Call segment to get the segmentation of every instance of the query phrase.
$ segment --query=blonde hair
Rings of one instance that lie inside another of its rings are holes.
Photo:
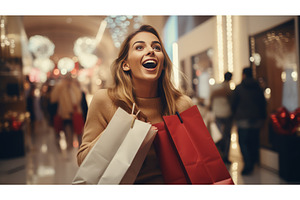
[[[158,81],[158,94],[160,94],[162,109],[162,115],[170,115],[175,114],[176,110],[176,100],[183,94],[175,88],[171,80],[172,74],[172,63],[156,30],[152,26],[148,25],[143,25],[135,32],[129,35],[124,41],[121,46],[119,54],[117,58],[113,63],[111,68],[114,81],[114,87],[108,89],[108,93],[110,97],[113,101],[115,105],[120,107],[129,112],[131,112],[132,104],[137,102],[135,94],[134,87],[132,83],[130,72],[125,72],[122,68],[123,62],[127,59],[128,55],[129,48],[129,44],[132,38],[137,34],[141,32],[148,32],[154,34],[158,39],[162,47],[162,51],[164,55],[164,68]],[[142,114],[142,117],[146,118],[147,117]]]

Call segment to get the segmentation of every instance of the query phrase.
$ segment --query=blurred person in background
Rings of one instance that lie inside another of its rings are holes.
[[[83,121],[83,126],[86,121],[87,114],[88,110],[88,106],[86,98],[86,94],[82,87],[81,86],[78,80],[76,79],[74,80],[78,87],[79,88],[81,89],[81,96],[82,96],[81,98],[80,105],[82,113],[81,113]],[[76,133],[78,142],[79,147],[80,146],[82,142],[82,140],[83,128],[82,131],[80,133]],[[73,121],[73,123],[77,123],[75,122]],[[74,127],[74,124],[73,125]]]
[[[231,105],[230,100],[232,95],[232,91],[230,88],[230,81],[232,78],[232,73],[228,72],[227,71],[224,75],[224,82],[223,82],[212,87],[212,92],[210,96],[210,101],[209,110],[212,111],[215,116],[215,121],[219,129],[222,134],[222,139],[215,144],[218,148],[224,163],[230,164],[231,163],[228,158],[229,154],[230,145],[231,137],[231,131],[233,122],[233,118],[231,109]]]
[[[232,101],[232,109],[234,116],[235,122],[238,129],[239,143],[244,163],[244,167],[242,171],[242,175],[248,175],[252,173],[255,165],[255,163],[259,163],[260,131],[266,118],[266,100],[264,96],[264,93],[258,82],[253,78],[252,69],[249,67],[243,69],[242,78],[242,82],[237,86],[233,92]]]
[[[87,115],[88,109],[88,105],[86,99],[86,94],[83,90],[82,93],[82,97],[81,104],[82,112],[84,120],[85,123]]]
[[[82,97],[82,93],[81,90],[76,81],[75,82],[69,73],[62,79],[62,80],[55,85],[51,93],[50,98],[50,102],[52,103],[56,103],[57,101],[57,113],[61,118],[63,122],[63,128],[65,136],[67,143],[67,149],[72,149],[73,145],[73,129],[72,114],[73,114],[75,110],[80,113],[82,113],[81,104]],[[57,137],[57,141],[58,143],[60,137],[59,133],[56,133]]]
[[[31,82],[28,75],[27,74],[24,84],[26,103],[26,111],[30,114],[29,119],[30,119],[29,126],[29,134],[28,145],[31,147],[29,148],[33,148],[33,146],[31,145],[35,144],[36,139],[35,130],[35,123],[36,119],[35,108],[35,91],[36,87],[34,83]]]
[[[30,123],[31,133],[34,133],[34,130],[35,126],[34,126],[36,119],[35,108],[34,103],[35,105],[35,92],[36,86],[28,80],[30,84],[29,88],[26,94],[26,109],[30,114]]]
[[[51,87],[49,86],[48,82],[47,82],[43,84],[41,90],[41,97],[40,101],[41,107],[44,117],[47,122],[48,125],[51,126],[52,126],[52,121],[50,112],[51,112],[49,108],[50,102]]]
[[[86,98],[86,93],[83,88],[81,88],[81,86],[78,80],[77,79],[73,81],[76,81],[74,82],[78,85],[79,89],[80,87],[81,89],[82,97],[80,107],[81,105],[82,115],[85,123],[86,119],[88,110],[88,106]]]

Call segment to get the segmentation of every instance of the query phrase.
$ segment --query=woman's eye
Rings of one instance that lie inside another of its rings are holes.
[[[159,51],[161,50],[161,47],[159,46],[154,46],[153,49]]]
[[[143,46],[136,46],[136,50],[142,50],[143,48]]]

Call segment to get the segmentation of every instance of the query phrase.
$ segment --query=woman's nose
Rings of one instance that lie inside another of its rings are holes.
[[[148,47],[150,48],[147,48],[147,55],[153,55],[154,53],[154,51],[152,47]]]

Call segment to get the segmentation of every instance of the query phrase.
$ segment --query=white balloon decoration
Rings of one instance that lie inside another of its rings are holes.
[[[76,40],[74,44],[73,50],[74,54],[78,57],[79,61],[80,64],[85,68],[90,68],[96,65],[98,58],[97,56],[93,54],[97,46],[100,42],[104,33],[107,24],[106,20],[103,20],[100,25],[99,29],[95,38],[87,37],[81,37]]]
[[[40,58],[48,58],[54,54],[55,45],[50,41],[47,37],[39,35],[35,35],[35,36],[30,37],[28,45],[29,50],[33,53],[35,57]]]
[[[80,37],[75,41],[73,50],[75,54],[76,55],[78,56],[82,54],[92,54],[96,47],[96,44],[95,39],[88,37]]]
[[[34,60],[33,65],[34,67],[38,68],[42,71],[46,73],[54,69],[55,65],[53,61],[51,59],[47,58],[38,58]]]
[[[98,57],[96,55],[92,54],[88,54],[84,53],[85,54],[81,54],[78,56],[79,62],[80,64],[86,68],[90,68],[96,65],[97,61],[98,61]]]
[[[58,69],[62,70],[60,71],[65,70],[67,70],[69,72],[73,70],[75,66],[75,65],[74,61],[70,58],[66,57],[62,58],[58,61]]]

